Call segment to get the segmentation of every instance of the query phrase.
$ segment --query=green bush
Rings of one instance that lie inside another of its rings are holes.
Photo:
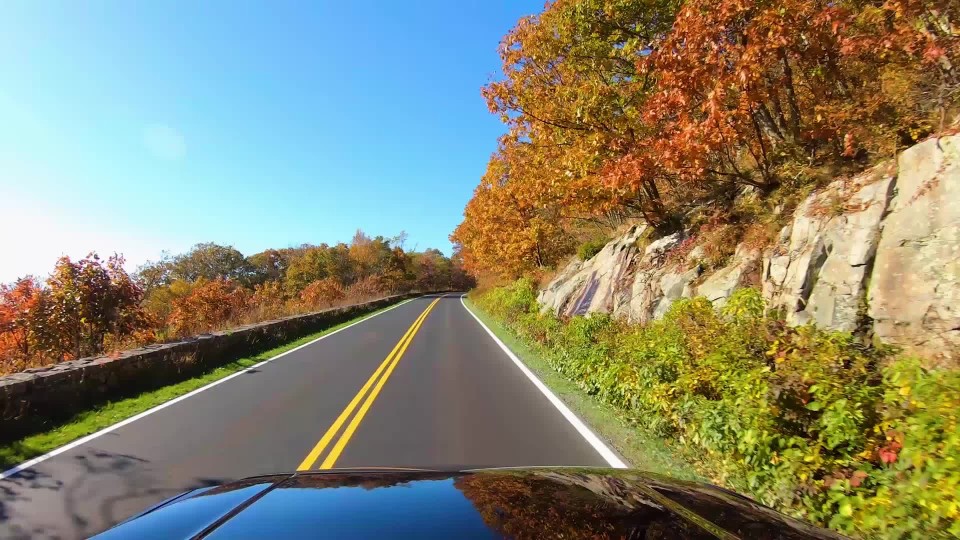
[[[642,429],[677,442],[696,458],[697,467],[719,484],[738,489],[782,511],[852,535],[876,537],[960,537],[960,371],[924,369],[915,358],[894,358],[889,349],[864,347],[849,334],[821,331],[812,326],[793,328],[765,315],[765,306],[758,292],[746,288],[734,294],[719,312],[704,297],[676,301],[664,318],[641,327],[596,314],[563,321],[549,313],[539,314],[533,281],[522,280],[479,297],[478,304],[539,350],[556,370],[591,394],[623,411]]]
[[[604,248],[607,243],[607,240],[596,240],[594,241],[588,241],[580,245],[577,251],[578,257],[582,262],[592,258]]]

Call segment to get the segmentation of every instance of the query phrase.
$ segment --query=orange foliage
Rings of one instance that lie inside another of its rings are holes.
[[[10,285],[0,285],[0,356],[9,365],[7,369],[14,371],[26,368],[32,355],[35,341],[31,336],[32,320],[31,314],[36,312],[38,305],[42,300],[42,289],[33,277],[25,277]]]
[[[44,286],[31,277],[24,278],[11,285],[0,286],[0,371],[13,371],[40,364],[48,359],[63,360],[102,353],[107,344],[145,336],[154,322],[139,305],[144,293],[123,269],[123,259],[117,256],[109,258],[105,264],[95,253],[77,262],[62,257]]]
[[[376,275],[372,275],[359,280],[347,287],[345,291],[344,297],[352,302],[360,302],[366,300],[384,296],[389,293],[381,277]]]
[[[277,318],[288,314],[288,297],[285,291],[282,283],[278,280],[271,280],[254,286],[254,289],[249,301],[249,311],[253,313],[248,313],[246,318],[252,322]]]
[[[238,318],[246,308],[250,295],[250,291],[229,280],[218,279],[210,281],[201,280],[198,284],[187,296],[174,300],[173,309],[168,322],[177,335],[191,335],[225,327],[228,323]]]
[[[345,291],[342,285],[334,278],[325,278],[311,283],[301,292],[300,297],[302,304],[309,309],[329,308],[344,298]]]
[[[523,18],[504,39],[500,51],[505,76],[482,89],[488,106],[509,128],[464,213],[464,221],[451,236],[472,272],[511,277],[553,264],[572,250],[571,233],[582,220],[597,220],[621,211],[640,217],[663,232],[683,225],[692,208],[705,204],[725,206],[747,185],[763,196],[786,184],[792,189],[816,179],[818,169],[861,167],[941,128],[945,113],[958,110],[960,39],[957,2],[950,0],[889,0],[878,2],[795,0],[555,0],[540,15]]]
[[[29,277],[7,285],[0,284],[0,374],[34,366],[144,345],[149,343],[351,303],[356,303],[420,287],[429,290],[472,287],[472,281],[460,267],[439,251],[407,252],[390,242],[403,242],[403,233],[395,239],[369,238],[359,230],[351,245],[339,244],[268,250],[247,258],[232,247],[200,243],[187,253],[144,265],[135,279],[124,271],[122,258],[115,256],[103,261],[93,254],[77,262],[63,257],[45,283]]]

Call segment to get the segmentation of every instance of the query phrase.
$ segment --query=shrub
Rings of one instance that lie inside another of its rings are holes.
[[[386,296],[388,288],[379,276],[374,275],[366,277],[355,282],[347,287],[342,298],[350,302],[360,302],[375,298]]]
[[[482,307],[497,317],[511,324],[515,322],[521,315],[536,312],[536,289],[533,280],[529,278],[522,278],[506,286],[492,289],[487,293],[479,297],[478,301]]]
[[[223,328],[230,322],[243,314],[247,306],[250,291],[233,282],[220,279],[208,281],[201,278],[187,296],[173,300],[173,308],[168,322],[176,335],[185,336]]]
[[[594,241],[589,241],[584,243],[579,246],[577,253],[578,256],[581,261],[585,261],[591,259],[605,247],[607,241],[603,240],[598,240]]]
[[[481,307],[504,322],[519,337],[534,343],[554,368],[589,393],[625,412],[640,428],[680,443],[697,466],[716,483],[738,489],[784,512],[854,535],[890,537],[960,535],[960,391],[960,371],[925,370],[915,358],[893,358],[890,349],[865,347],[850,334],[823,331],[811,326],[793,328],[765,315],[765,305],[757,290],[738,290],[719,311],[703,297],[676,301],[664,318],[641,327],[596,314],[562,321],[550,313],[539,313],[532,281],[520,280],[508,286],[490,290],[476,300]]]
[[[310,309],[328,308],[343,299],[345,295],[345,291],[342,285],[335,278],[325,278],[311,283],[301,292],[300,297],[303,306]]]

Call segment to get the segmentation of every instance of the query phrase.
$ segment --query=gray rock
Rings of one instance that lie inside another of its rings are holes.
[[[761,257],[759,250],[750,249],[741,243],[737,247],[733,257],[728,265],[713,273],[696,288],[696,295],[705,297],[718,307],[723,306],[736,289],[745,285],[750,273],[756,270]]]
[[[705,248],[701,245],[697,245],[686,255],[685,261],[689,264],[693,263],[697,263],[705,258]]]
[[[777,245],[765,252],[761,288],[771,307],[783,308],[788,322],[795,325],[813,322],[824,328],[847,331],[855,331],[862,312],[866,278],[879,241],[880,226],[887,207],[894,181],[890,164],[882,164],[856,177],[835,181],[821,191],[810,196],[796,209],[792,223],[782,230]]]
[[[665,315],[670,306],[678,299],[691,297],[693,294],[690,283],[700,275],[701,269],[699,265],[684,272],[668,272],[662,275],[659,281],[661,297],[653,311],[652,317],[657,320]]]
[[[873,319],[875,335],[885,341],[897,343],[912,351],[937,358],[954,365],[960,360],[960,147],[960,135],[924,141],[900,154],[896,196],[891,203],[890,214],[886,219],[874,262],[869,298],[869,316]]]
[[[692,295],[689,284],[700,274],[699,266],[688,268],[665,267],[666,255],[684,239],[683,233],[677,233],[657,239],[640,251],[636,244],[646,231],[645,225],[637,225],[609,243],[594,257],[587,261],[573,261],[539,293],[538,298],[544,310],[563,316],[581,315],[596,312],[609,313],[635,321],[642,322],[661,316],[677,298]]]
[[[631,228],[623,235],[610,242],[593,257],[586,261],[574,260],[537,295],[544,312],[551,311],[558,315],[570,316],[600,311],[611,312],[616,308],[616,299],[619,283],[638,250],[636,243],[646,230],[646,225],[641,224]]]

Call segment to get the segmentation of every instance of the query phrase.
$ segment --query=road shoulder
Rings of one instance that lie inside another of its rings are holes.
[[[662,440],[646,435],[615,409],[589,395],[572,382],[555,371],[536,348],[524,342],[468,298],[463,297],[464,307],[478,319],[577,416],[585,422],[599,438],[621,456],[631,468],[669,475],[674,478],[703,481],[702,477]]]

